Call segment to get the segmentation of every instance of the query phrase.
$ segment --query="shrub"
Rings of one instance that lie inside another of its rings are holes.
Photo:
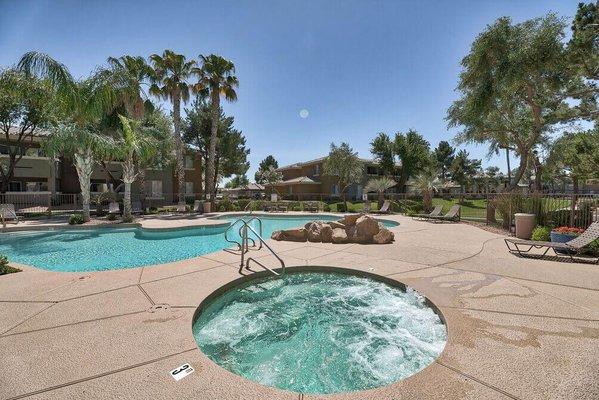
[[[323,211],[326,212],[330,212],[331,210],[331,209],[330,205],[325,203],[323,206]]]
[[[111,221],[115,221],[117,219],[117,215],[113,213],[111,213],[107,215],[107,220]]]
[[[599,239],[593,241],[586,249],[585,253],[595,257],[598,257],[599,255]]]
[[[337,203],[336,206],[337,212],[339,212],[343,213],[347,212],[347,209],[345,203],[341,202],[342,203]]]
[[[4,255],[0,255],[0,275],[8,274],[11,273],[18,272],[21,270],[10,266],[7,257]]]
[[[71,225],[83,224],[84,223],[84,219],[82,214],[72,214],[69,218],[68,223]]]
[[[550,241],[550,234],[551,230],[549,227],[545,226],[537,225],[534,229],[532,233],[531,239],[535,241]]]

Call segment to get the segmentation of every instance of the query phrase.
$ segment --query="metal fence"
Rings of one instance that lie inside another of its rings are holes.
[[[485,194],[475,193],[451,194],[437,195],[430,199],[423,199],[421,195],[408,194],[385,193],[384,198],[391,201],[393,211],[408,214],[422,212],[441,204],[446,213],[453,204],[461,204],[461,219],[500,225],[507,229],[513,227],[515,213],[531,213],[536,215],[537,224],[552,226],[571,226],[585,228],[593,222],[599,220],[599,194],[577,194],[534,193],[530,194],[512,193]],[[13,203],[18,214],[31,216],[43,214],[50,215],[78,212],[82,210],[82,201],[81,194],[54,194],[47,192],[0,193],[0,203]],[[157,195],[132,194],[131,198],[133,202],[140,202],[143,209],[157,209],[175,207],[179,200],[179,194],[165,193]],[[293,194],[279,195],[280,200],[300,203],[318,201],[324,204],[341,203],[344,199],[340,196],[325,195],[318,193]],[[92,212],[105,212],[108,208],[109,203],[114,201],[122,203],[124,193],[92,193],[90,207]],[[201,193],[184,194],[186,204],[192,204],[197,200],[204,200]],[[379,198],[378,194],[370,193],[366,196],[371,203],[371,208],[375,209]],[[246,204],[250,199],[217,199],[217,203],[235,201],[240,205]],[[349,211],[359,211],[363,205],[363,200],[349,200],[354,206]]]

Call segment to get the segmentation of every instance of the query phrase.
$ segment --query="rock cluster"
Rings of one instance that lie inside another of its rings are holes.
[[[285,230],[274,231],[271,238],[280,241],[312,242],[335,243],[364,243],[386,244],[394,241],[394,233],[389,230],[381,223],[369,216],[361,214],[345,215],[344,218],[338,221],[327,222],[321,221],[314,221],[306,223],[304,227]]]

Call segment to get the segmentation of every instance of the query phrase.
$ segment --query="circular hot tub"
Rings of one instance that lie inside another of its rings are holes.
[[[221,367],[248,379],[265,385],[303,393],[326,394],[368,389],[383,386],[417,373],[435,360],[445,347],[447,332],[442,318],[434,306],[421,295],[398,282],[363,274],[355,275],[353,270],[321,268],[317,270],[289,270],[283,278],[268,277],[247,280],[210,297],[197,310],[193,326],[193,333],[200,350]]]

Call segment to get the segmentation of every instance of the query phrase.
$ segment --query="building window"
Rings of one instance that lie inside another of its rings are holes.
[[[90,191],[95,193],[99,193],[106,192],[108,189],[108,187],[106,183],[96,183],[92,182],[90,185]]]
[[[292,186],[288,186],[288,194],[291,195],[293,194],[293,188]]]
[[[319,176],[320,174],[320,166],[321,165],[317,164],[314,166],[313,175],[315,176]]]
[[[22,182],[18,181],[10,181],[9,184],[8,191],[11,192],[21,192],[22,190]]]
[[[185,170],[186,169],[194,169],[194,161],[193,156],[189,155],[186,155],[184,161]]]
[[[194,187],[193,182],[185,182],[185,194],[190,195],[194,193]]]
[[[333,184],[331,188],[331,194],[336,196],[339,195],[339,185],[337,184]]]
[[[48,186],[47,182],[26,182],[25,185],[25,191],[28,192],[39,192],[48,191]]]
[[[163,194],[162,189],[162,181],[160,180],[152,180],[148,181],[150,189],[150,196],[153,198],[162,198]]]

